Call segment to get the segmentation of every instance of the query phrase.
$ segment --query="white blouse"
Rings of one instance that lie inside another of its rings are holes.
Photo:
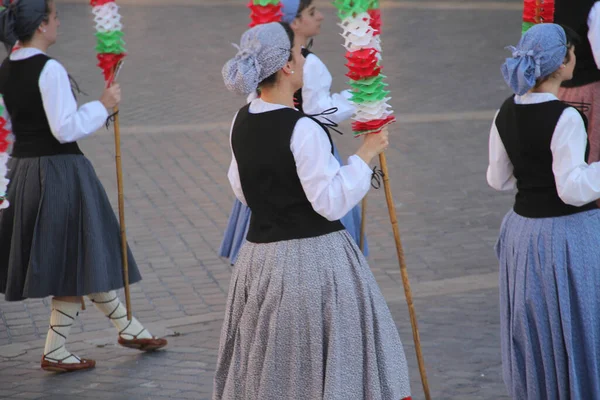
[[[588,16],[588,40],[591,46],[596,65],[600,70],[600,4],[600,0],[594,4]]]
[[[348,213],[355,205],[359,203],[369,190],[372,171],[369,166],[356,154],[348,158],[348,165],[341,166],[332,154],[330,141],[320,126],[308,117],[299,119],[292,134],[290,148],[293,154],[296,164],[298,176],[307,197],[315,211],[330,221],[338,220]],[[228,174],[229,181],[236,196],[242,203],[246,204],[240,180],[238,166],[232,150],[232,159]],[[254,114],[286,108],[282,105],[268,103],[261,99],[254,99],[251,104],[249,111]]]
[[[332,76],[324,63],[316,55],[311,53],[307,57],[303,68],[304,80],[302,90],[302,107],[305,114],[310,115],[317,114],[334,107],[338,109],[336,113],[324,117],[338,124],[350,118],[355,111],[355,106],[350,100],[350,91],[346,90],[338,94],[337,93],[331,94]]]
[[[60,143],[74,142],[85,137],[99,129],[105,122],[109,114],[103,104],[99,101],[89,102],[78,109],[76,101],[73,95],[69,78],[66,70],[60,63],[52,59],[47,62],[40,75],[39,86],[44,108],[52,133]],[[21,48],[10,54],[10,59],[15,61],[29,58],[39,54],[44,54],[41,50],[34,48]],[[11,129],[10,117],[5,107],[3,116],[7,122],[7,129]],[[4,100],[0,97],[0,104],[4,107]]]
[[[565,110],[559,119],[552,138],[550,147],[553,157],[552,168],[559,197],[567,204],[575,206],[582,206],[600,198],[600,162],[596,162],[589,165],[585,162],[585,152],[587,144],[587,134],[583,120],[578,111],[570,107]],[[489,146],[489,165],[487,171],[487,180],[489,185],[496,190],[510,190],[516,188],[516,180],[513,174],[513,166],[503,144],[496,126],[497,112],[490,131]],[[515,96],[515,103],[520,104],[536,104],[556,100],[557,97],[549,93],[528,93],[522,96]]]
[[[310,115],[316,115],[334,107],[338,109],[334,114],[315,117],[322,122],[327,122],[326,118],[334,123],[339,124],[348,119],[354,114],[356,107],[350,100],[351,95],[349,89],[338,93],[331,94],[332,76],[324,63],[315,55],[311,53],[307,57],[303,68],[302,107],[305,114]],[[252,93],[247,98],[248,103],[258,98],[257,93]]]

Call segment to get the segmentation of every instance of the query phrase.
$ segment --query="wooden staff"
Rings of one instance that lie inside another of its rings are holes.
[[[121,246],[123,269],[124,290],[125,294],[127,314],[127,320],[131,321],[132,317],[131,310],[131,303],[129,287],[128,255],[127,248],[126,228],[125,219],[123,181],[121,153],[120,134],[119,111],[118,105],[113,108],[114,122],[115,146],[115,156],[117,177],[118,195],[119,218],[121,239]],[[120,64],[115,67],[113,74],[113,78],[109,84],[109,87],[116,80],[121,64]]]
[[[366,194],[362,201],[361,210],[361,219],[360,236],[359,245],[360,249],[364,254],[365,236],[365,231],[366,221],[365,223],[366,216],[367,200],[367,196]]]
[[[405,258],[403,247],[401,241],[396,212],[389,180],[386,155],[382,152],[379,156],[379,158],[383,175],[383,179],[386,198],[397,251],[397,255],[407,303],[412,327],[414,341],[418,363],[420,373],[424,392],[426,400],[431,400],[426,371],[421,346],[417,320],[412,297],[412,293],[409,280]]]

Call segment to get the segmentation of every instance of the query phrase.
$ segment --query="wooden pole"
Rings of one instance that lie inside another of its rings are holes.
[[[411,322],[415,347],[425,398],[427,400],[431,399],[427,376],[421,346],[417,320],[412,297],[412,293],[408,276],[404,252],[400,236],[395,206],[389,181],[389,178],[386,155],[382,152],[379,156],[383,177],[384,186],[387,203],[396,246],[397,253],[403,285]]]
[[[359,246],[362,253],[364,254],[365,237],[366,221],[367,196],[366,194],[362,201],[361,210],[361,218],[360,235]]]
[[[131,303],[129,287],[128,255],[127,248],[126,230],[124,208],[123,178],[122,173],[121,151],[120,140],[119,110],[117,105],[113,108],[114,116],[115,151],[116,170],[117,172],[118,197],[119,217],[121,240],[121,247],[123,267],[123,271],[124,287],[127,312],[127,318],[130,322],[132,318],[131,309]]]

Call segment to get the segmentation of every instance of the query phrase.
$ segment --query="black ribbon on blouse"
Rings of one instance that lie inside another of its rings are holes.
[[[117,114],[118,116],[119,111],[113,112],[115,113],[110,114],[106,120],[105,127],[106,125],[106,129],[109,129],[111,124],[115,122],[116,118]]]
[[[318,122],[326,127],[335,131],[341,135],[344,133],[337,129],[338,124],[332,121],[328,118],[326,116],[335,114],[339,109],[336,107],[332,107],[318,114],[306,114],[306,116],[313,119],[317,119]],[[325,122],[321,121],[325,119]],[[322,117],[318,119],[317,117]]]
[[[371,180],[371,186],[376,190],[381,188],[383,178],[385,177],[384,172],[376,166],[373,169]]]
[[[591,104],[592,103],[580,102],[569,102],[565,101],[564,103],[565,103],[579,110],[584,113],[588,112],[590,110]]]
[[[318,114],[305,115],[315,120],[330,129],[332,129],[341,135],[344,133],[337,129],[338,125],[325,116],[334,114],[338,111],[338,107],[332,107]],[[382,170],[375,166],[373,169],[371,180],[371,186],[376,190],[381,188],[382,184],[382,180],[385,176]],[[317,120],[316,117],[323,117]],[[322,122],[323,118],[326,122]]]

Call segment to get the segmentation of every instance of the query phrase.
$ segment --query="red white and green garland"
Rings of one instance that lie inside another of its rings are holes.
[[[345,40],[347,66],[349,71],[346,75],[351,79],[350,83],[352,96],[350,100],[356,105],[357,110],[353,118],[352,128],[355,136],[373,133],[379,133],[384,127],[396,121],[391,107],[388,103],[390,91],[386,90],[387,85],[384,81],[385,77],[382,73],[381,42],[380,38],[381,28],[381,14],[378,0],[334,0],[334,4],[338,10],[338,14],[342,22],[338,24],[344,29],[342,35]]]
[[[555,4],[555,0],[524,0],[524,5],[522,29],[522,34],[528,31],[534,25],[542,23],[552,23],[554,20]]]
[[[6,198],[9,181],[7,177],[8,170],[7,165],[12,149],[12,145],[14,142],[14,137],[11,131],[8,130],[6,126],[8,122],[3,116],[4,116],[5,109],[2,102],[0,106],[0,210],[5,209],[9,207],[9,203]],[[11,49],[15,51],[18,47],[18,43]],[[0,6],[0,10],[4,8]],[[0,98],[2,98],[1,94]]]
[[[251,22],[248,26],[252,27],[263,24],[281,21],[282,15],[282,5],[279,0],[250,0],[247,7],[250,8],[251,12],[250,16]]]
[[[126,55],[125,43],[123,39],[121,16],[119,13],[119,7],[114,0],[90,0],[95,23],[97,44],[96,49],[98,62],[97,66],[102,69],[105,81],[109,83],[112,79],[116,67],[119,63]]]
[[[14,140],[14,137],[10,131],[6,128],[7,120],[3,117],[4,113],[4,107],[0,104],[0,210],[4,209],[9,207],[9,203],[6,197],[9,180],[6,176],[8,171],[7,165]]]

